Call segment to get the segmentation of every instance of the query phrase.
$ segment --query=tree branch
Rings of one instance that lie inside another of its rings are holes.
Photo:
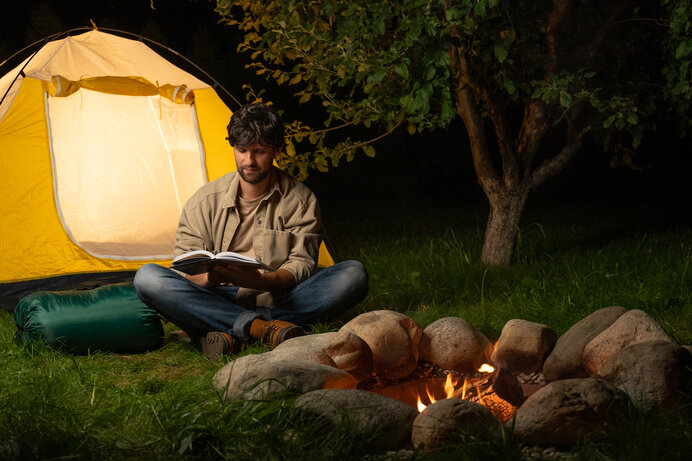
[[[591,127],[586,125],[577,135],[569,137],[567,144],[563,148],[558,155],[546,161],[528,178],[530,190],[536,189],[547,179],[562,171],[568,163],[580,148],[585,134],[589,132]]]
[[[488,196],[496,192],[501,186],[499,177],[490,159],[484,130],[483,121],[478,108],[469,74],[468,64],[462,55],[461,50],[452,44],[449,51],[451,68],[453,72],[457,111],[465,125],[469,140],[474,168],[480,184]]]

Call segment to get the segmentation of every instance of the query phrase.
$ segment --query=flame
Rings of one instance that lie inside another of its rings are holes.
[[[453,377],[451,373],[447,375],[444,386],[445,398],[455,398],[459,397],[465,399],[467,394],[468,382],[466,376],[460,389],[455,389],[458,383],[458,378]],[[421,412],[429,405],[438,401],[428,387],[426,386],[425,392],[427,395],[428,404],[423,403],[420,394],[417,399],[417,407],[419,412]],[[481,373],[490,373],[494,372],[494,367],[486,363],[482,365],[477,371]],[[476,384],[476,391],[479,396],[479,400],[483,401],[480,397],[480,390]]]
[[[419,412],[421,412],[428,406],[424,404],[423,404],[419,395],[417,402],[417,407]]]
[[[490,373],[494,372],[494,367],[486,363],[486,364],[481,365],[481,366],[478,370],[479,372],[484,373]]]

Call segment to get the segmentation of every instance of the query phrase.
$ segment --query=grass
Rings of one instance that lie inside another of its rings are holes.
[[[683,344],[692,344],[692,228],[689,222],[662,220],[663,211],[653,207],[646,216],[628,209],[601,207],[600,215],[585,206],[568,210],[548,202],[528,209],[521,227],[515,263],[511,269],[488,269],[479,263],[484,215],[483,206],[449,204],[432,207],[406,203],[406,207],[372,201],[367,211],[342,205],[338,218],[326,215],[336,259],[357,258],[368,267],[371,293],[356,309],[332,323],[317,325],[315,331],[327,331],[365,310],[394,309],[413,317],[422,327],[445,315],[462,317],[496,340],[505,322],[515,317],[543,323],[561,333],[593,310],[612,305],[643,309],[656,319],[671,336]],[[19,347],[13,342],[14,326],[10,313],[0,312],[0,459],[328,459],[363,459],[367,454],[364,441],[354,438],[347,428],[325,428],[318,422],[302,420],[292,413],[290,395],[265,401],[225,402],[211,389],[211,378],[221,365],[208,362],[199,352],[176,342],[167,342],[161,349],[140,355],[93,354],[86,356],[65,355],[41,346]],[[569,454],[575,459],[684,459],[692,440],[689,406],[674,414],[643,414],[636,411],[602,443],[580,443]],[[523,447],[507,432],[501,438],[460,439],[443,450],[427,453],[412,449],[400,455],[404,459],[521,459]],[[263,351],[259,346],[245,353]]]

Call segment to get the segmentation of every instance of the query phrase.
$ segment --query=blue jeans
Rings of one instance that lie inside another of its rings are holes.
[[[323,269],[288,291],[283,303],[271,309],[259,307],[253,310],[243,308],[235,304],[238,287],[224,286],[208,289],[195,285],[182,276],[166,267],[154,264],[143,265],[137,272],[134,279],[134,285],[139,298],[165,318],[171,321],[192,337],[200,337],[211,331],[224,331],[242,340],[249,340],[250,325],[256,318],[283,320],[303,326],[334,317],[353,307],[366,296],[368,288],[368,277],[364,266],[356,261],[345,261]]]

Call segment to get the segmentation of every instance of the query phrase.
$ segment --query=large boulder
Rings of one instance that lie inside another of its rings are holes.
[[[680,391],[686,392],[690,384],[692,365],[692,356],[688,350],[670,341],[655,341],[636,344],[621,350],[613,355],[599,371],[599,376],[625,391],[634,403],[645,410],[649,410],[659,406],[670,409],[676,408]]]
[[[465,320],[457,317],[446,317],[433,322],[423,330],[420,346],[420,358],[447,370],[455,370],[461,372],[474,372],[484,363],[489,362],[492,351],[492,344],[485,335]]]
[[[414,420],[411,438],[414,446],[422,445],[427,449],[437,448],[451,441],[460,434],[474,435],[485,434],[489,431],[500,431],[501,424],[485,406],[459,398],[452,398],[438,401],[426,407]]]
[[[299,354],[303,351],[318,351],[327,355],[333,361],[335,366],[353,375],[358,382],[366,380],[371,376],[373,365],[372,353],[368,345],[358,336],[350,332],[341,331],[295,337],[278,345],[272,352],[295,351]]]
[[[591,374],[597,374],[603,365],[618,351],[635,344],[651,341],[663,341],[674,342],[657,322],[642,310],[634,309],[623,314],[609,327],[594,338],[585,346],[582,358],[583,367]]]
[[[358,386],[355,378],[348,373],[335,367],[321,364],[284,361],[273,361],[271,354],[244,356],[230,362],[218,371],[213,379],[213,388],[221,392],[226,400],[239,399],[258,399],[277,393],[285,392],[296,393],[305,393],[313,390],[334,388],[343,389],[354,389]]]
[[[628,397],[623,391],[603,380],[591,377],[582,379],[577,378],[557,381],[550,383],[529,397],[518,410],[509,424],[514,426],[515,435],[523,442],[531,445],[565,447],[573,445],[584,435],[595,441],[602,436],[607,427],[623,418],[628,404]]]
[[[555,344],[557,337],[556,332],[544,325],[520,319],[512,319],[505,324],[495,349],[492,354],[491,358],[494,365],[514,374],[523,373],[529,373],[540,370],[546,357]]]
[[[599,334],[614,323],[620,316],[626,312],[626,308],[619,306],[612,306],[595,311],[572,326],[569,330],[559,337],[555,346],[545,362],[543,369],[544,376],[549,381],[554,381],[571,378],[584,378],[590,376],[582,364],[582,356],[586,345]]]
[[[401,402],[367,391],[355,390],[325,389],[309,392],[297,398],[294,407],[303,413],[316,414],[326,419],[335,426],[352,430],[362,440],[369,440],[369,445],[376,449],[385,450],[394,449],[409,444],[413,422],[418,413],[414,408]],[[374,433],[379,435],[373,439]]]
[[[387,379],[400,379],[406,377],[416,368],[419,356],[419,346],[423,330],[412,319],[398,312],[385,310],[378,310],[365,313],[358,316],[347,323],[341,328],[339,332],[349,332],[355,334],[366,342],[372,352],[374,372],[380,377]]]

